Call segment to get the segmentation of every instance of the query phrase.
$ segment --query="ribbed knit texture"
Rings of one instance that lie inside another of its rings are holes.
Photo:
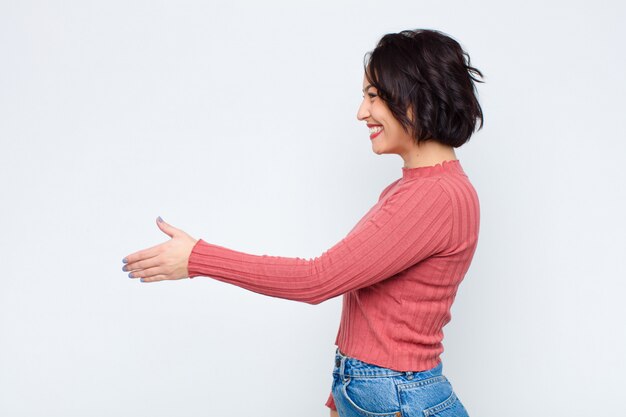
[[[342,240],[316,258],[308,259],[248,254],[198,240],[191,253],[188,264],[189,277],[206,276],[265,295],[316,304],[343,294],[342,316],[335,343],[344,354],[372,364],[401,371],[420,371],[437,366],[443,349],[443,328],[451,319],[450,310],[459,285],[469,268],[477,245],[479,229],[479,202],[477,194],[457,159],[426,167],[402,168],[402,176],[383,189],[378,201]],[[331,393],[325,404],[336,410]]]

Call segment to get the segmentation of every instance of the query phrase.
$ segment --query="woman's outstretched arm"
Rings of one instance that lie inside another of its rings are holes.
[[[345,238],[317,257],[310,259],[249,254],[206,242],[201,239],[194,245],[189,258],[188,271],[190,277],[206,276],[269,296],[316,304],[352,290],[372,285],[396,274],[444,249],[450,238],[452,226],[451,200],[436,178],[424,181],[404,183],[395,189],[388,198],[378,202]]]
[[[311,259],[250,254],[209,243],[201,239],[196,240],[184,232],[162,221],[157,222],[160,228],[171,237],[170,241],[127,256],[125,270],[132,271],[129,276],[149,282],[199,276],[206,276],[269,296],[316,304],[358,288],[366,287],[395,275],[424,259],[444,249],[450,237],[452,229],[451,199],[435,178],[427,180],[400,183],[390,191],[388,198],[382,198],[389,187],[384,190],[379,201],[342,240],[319,256]]]

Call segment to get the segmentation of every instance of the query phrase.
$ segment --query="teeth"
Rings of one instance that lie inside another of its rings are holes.
[[[383,129],[382,126],[381,126],[370,127],[369,132],[371,134],[376,133],[382,130]]]

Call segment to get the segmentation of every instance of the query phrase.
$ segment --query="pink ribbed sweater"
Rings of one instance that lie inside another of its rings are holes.
[[[378,201],[342,240],[316,258],[308,259],[248,254],[198,240],[191,253],[188,264],[189,277],[206,276],[265,295],[315,304],[343,294],[342,316],[335,343],[344,354],[372,364],[401,371],[430,369],[438,364],[443,350],[443,328],[451,319],[450,309],[459,285],[470,266],[477,244],[479,229],[479,202],[477,194],[457,159],[430,166],[411,168],[402,167],[402,176],[383,189]],[[325,404],[335,410],[332,393]]]

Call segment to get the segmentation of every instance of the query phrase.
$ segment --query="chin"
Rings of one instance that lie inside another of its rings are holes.
[[[384,151],[384,147],[373,145],[372,148],[372,150],[375,154],[380,155],[385,153]]]

